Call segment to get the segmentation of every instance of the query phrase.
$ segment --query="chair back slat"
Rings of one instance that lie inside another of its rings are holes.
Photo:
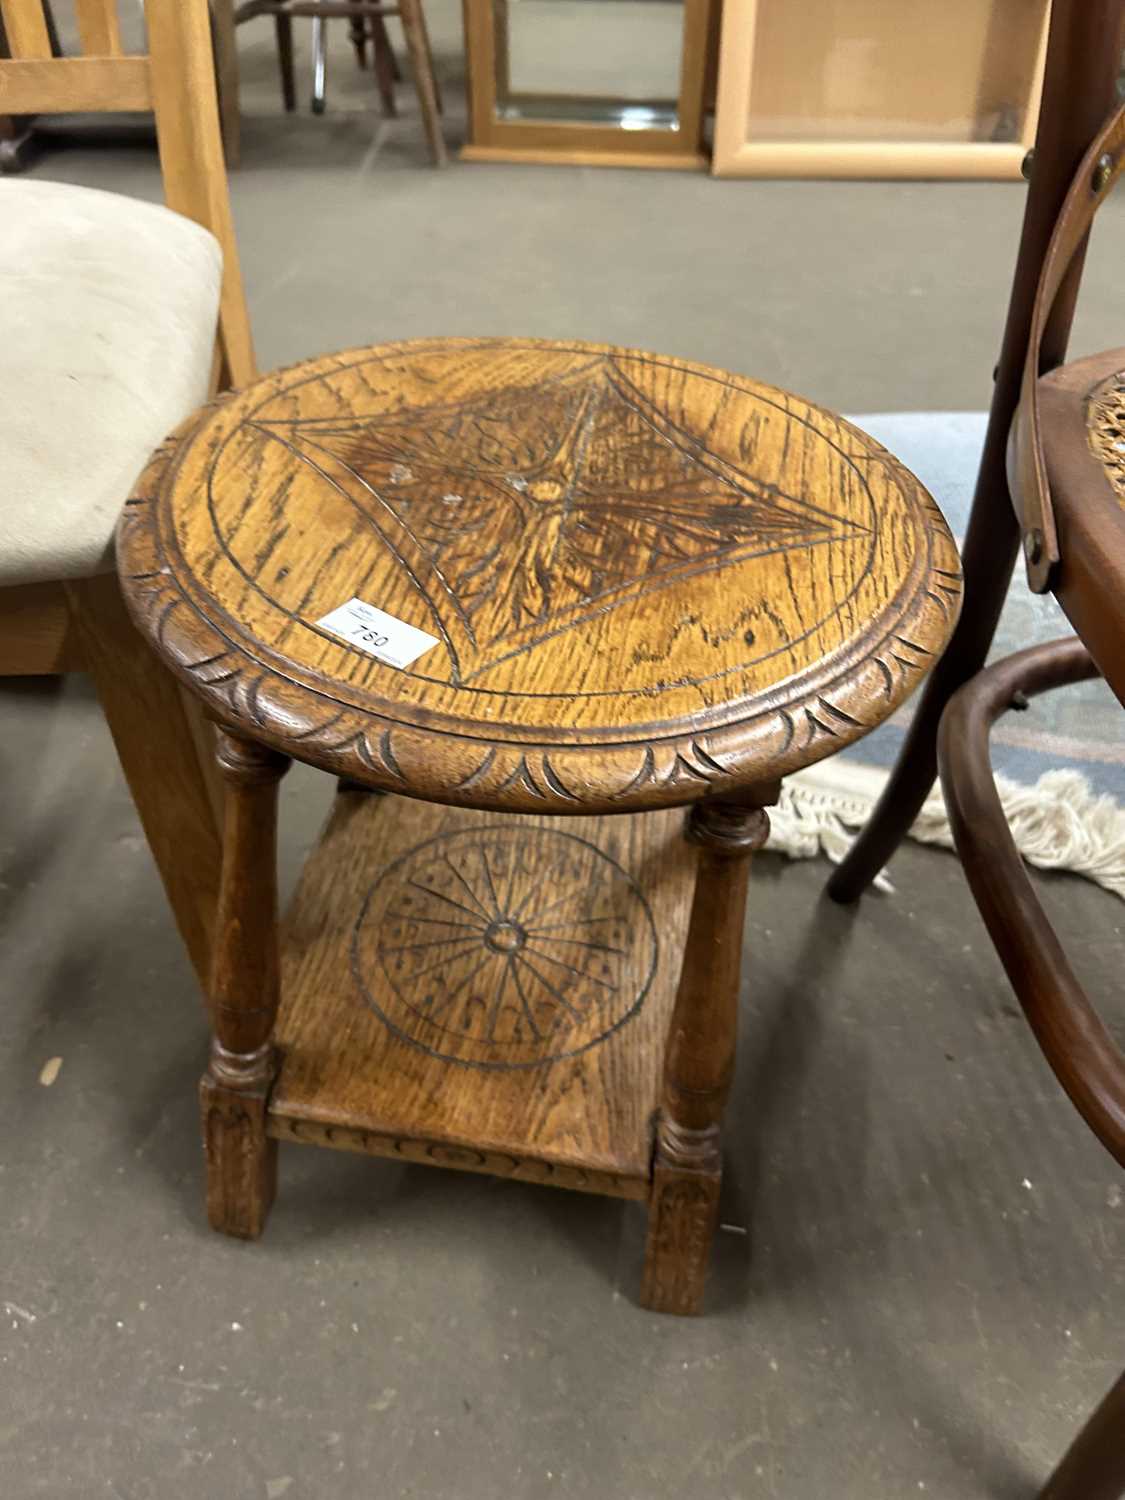
[[[78,27],[83,45],[84,57],[51,57],[51,37],[42,0],[0,0],[10,58],[0,59],[0,114],[64,114],[144,111],[153,108],[148,57],[125,57],[121,52],[121,31],[117,13],[117,0],[77,0]]]
[[[121,31],[117,0],[76,0],[77,19],[82,51],[87,57],[116,57],[122,54]]]
[[[83,112],[144,112],[153,108],[149,58],[142,56],[95,57],[0,60],[0,114],[10,116]]]
[[[214,63],[207,0],[146,0],[146,16],[151,54],[155,118],[167,206],[209,228],[223,246],[224,268],[220,318],[222,353],[228,384],[243,385],[256,374],[253,346],[245,302],[221,142]]]
[[[0,0],[10,59],[0,60],[0,115],[54,114],[76,112],[144,112],[153,108],[149,58],[141,56],[123,56],[116,0],[76,0],[83,57],[53,57],[43,0]]]
[[[50,59],[52,55],[51,43],[42,0],[0,0],[0,6],[9,50],[12,57],[20,59]]]

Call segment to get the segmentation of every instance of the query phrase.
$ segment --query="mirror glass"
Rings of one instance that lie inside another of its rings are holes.
[[[678,129],[677,109],[683,44],[684,0],[494,0],[496,48],[497,116],[504,120],[587,122],[594,124],[615,124],[624,129]]]

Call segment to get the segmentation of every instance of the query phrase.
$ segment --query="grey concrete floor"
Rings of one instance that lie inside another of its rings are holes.
[[[647,1497],[1010,1500],[1029,1495],[1124,1361],[1122,1176],[1077,1120],[1030,1041],[950,855],[908,847],[896,861],[897,894],[842,912],[820,898],[826,867],[761,857],[753,884],[740,1063],[728,1134],[727,1224],[720,1238],[708,1315],[693,1323],[650,1316],[635,1305],[643,1217],[631,1205],[293,1147],[283,1152],[280,1197],[265,1240],[251,1247],[213,1237],[204,1226],[194,1091],[206,1044],[202,1013],[95,705],[81,681],[4,685],[0,757],[0,1495],[75,1500],[346,1500],[356,1497]],[[380,338],[445,332],[557,334],[639,344],[752,372],[844,409],[980,405],[985,399],[1022,200],[1018,185],[728,184],[685,175],[509,168],[429,169],[407,87],[401,121],[378,124],[338,44],[326,118],[276,116],[268,24],[244,31],[247,111],[244,165],[232,188],[262,364]],[[1093,991],[1111,998],[1120,985],[1122,906],[1106,893],[1066,876],[1038,881]],[[146,148],[87,144],[51,153],[37,173],[156,197],[160,185]],[[1125,309],[1112,251],[1121,244],[1125,201],[1109,209],[1090,268],[1078,343],[1104,346],[1103,321]],[[300,771],[285,788],[283,868],[289,883],[331,794],[323,777]],[[455,7],[431,3],[454,140],[458,135]],[[52,1057],[63,1061],[51,1087],[38,1080]]]

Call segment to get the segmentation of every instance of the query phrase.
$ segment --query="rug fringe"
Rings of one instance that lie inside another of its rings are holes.
[[[1125,810],[1108,794],[1095,794],[1080,771],[1049,770],[1032,786],[1021,785],[999,774],[995,781],[1017,848],[1030,864],[1047,869],[1065,870],[1086,877],[1125,900]],[[838,864],[852,844],[856,831],[865,823],[887,779],[887,773],[876,768],[837,760],[817,764],[784,780],[780,804],[770,812],[771,832],[767,848],[796,859],[811,858],[823,853]],[[919,842],[954,848],[953,839],[940,788],[934,788],[909,835]],[[875,882],[879,890],[894,891],[885,870]]]

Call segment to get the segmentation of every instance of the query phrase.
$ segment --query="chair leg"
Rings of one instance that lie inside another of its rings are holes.
[[[381,14],[372,15],[372,34],[377,45],[383,45],[389,56],[393,78],[396,83],[402,82],[403,75],[386,26],[385,18]]]
[[[394,89],[397,72],[395,58],[383,17],[376,14],[373,18],[373,70],[383,113],[386,118],[397,118],[397,111]]]
[[[279,780],[290,764],[286,756],[225,733],[219,736],[217,757],[227,788],[222,877],[215,932],[214,961],[209,989],[213,1035],[209,1065],[199,1088],[207,1169],[207,1206],[212,1228],[244,1239],[260,1236],[276,1191],[277,1143],[266,1134],[268,1098],[277,1069],[271,1038],[280,997],[278,932],[276,823]]]
[[[220,125],[227,171],[236,169],[240,164],[241,150],[240,87],[235,18],[235,0],[211,0],[212,31],[220,112]]]
[[[400,15],[413,69],[414,78],[425,129],[435,165],[446,166],[448,158],[442,132],[432,63],[420,0],[400,0]]]
[[[436,73],[432,68],[432,61],[433,51],[425,13],[424,0],[419,0],[418,12],[422,36],[423,36],[427,55],[431,60],[431,68],[436,106],[439,115],[444,113],[443,99],[439,80]]]
[[[275,17],[275,28],[283,102],[285,112],[294,112],[296,108],[296,89],[293,44],[293,25],[291,15],[279,12]]]
[[[997,423],[991,458],[986,447],[963,554],[963,608],[955,632],[921,693],[910,728],[884,791],[872,814],[844,860],[832,873],[827,888],[831,898],[844,903],[857,900],[893,855],[917,817],[937,775],[937,734],[942,715],[952,695],[984,665],[1005,599],[1018,549],[1018,534],[1003,471],[1003,446]],[[985,486],[990,479],[996,488],[990,491]]]
[[[700,1311],[718,1214],[721,1179],[721,1119],[734,1068],[745,906],[751,853],[765,842],[770,824],[764,809],[719,803],[697,804],[689,818],[688,836],[701,847],[681,977],[669,1032],[662,1104],[658,1117],[641,1304],[651,1310],[688,1315]]]
[[[66,584],[76,635],[85,665],[92,676],[121,764],[178,927],[203,986],[208,979],[221,864],[221,845],[210,771],[201,765],[196,716],[187,706],[176,680],[159,666],[129,618],[114,574]]]
[[[363,15],[353,15],[349,22],[349,38],[355,50],[357,65],[361,70],[366,67],[366,46],[368,37],[366,19]]]
[[[327,35],[326,20],[323,15],[317,15],[313,17],[312,30],[313,70],[313,89],[311,101],[311,109],[314,114],[320,115],[324,113],[326,105]]]
[[[1120,1500],[1125,1494],[1125,1374],[1123,1374],[1079,1434],[1040,1495],[1039,1500]]]

